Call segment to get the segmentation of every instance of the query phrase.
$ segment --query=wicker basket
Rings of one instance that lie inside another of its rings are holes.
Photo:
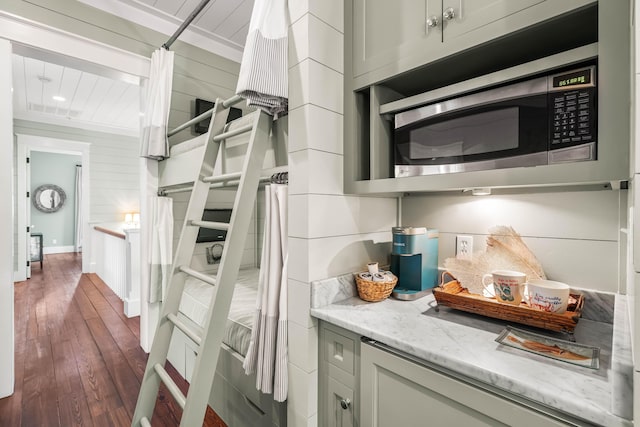
[[[384,300],[390,295],[398,280],[396,276],[392,281],[382,282],[375,282],[361,278],[357,273],[354,274],[357,286],[358,293],[361,299],[371,302],[378,302]]]

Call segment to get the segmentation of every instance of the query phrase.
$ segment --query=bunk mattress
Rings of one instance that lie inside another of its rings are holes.
[[[243,356],[247,354],[256,306],[259,273],[259,269],[240,269],[227,321],[225,326],[224,343]],[[213,287],[193,277],[186,277],[184,292],[179,308],[180,312],[201,327],[203,327],[213,293]]]

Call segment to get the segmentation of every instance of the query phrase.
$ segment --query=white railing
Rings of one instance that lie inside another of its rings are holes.
[[[132,317],[140,315],[140,236],[139,229],[129,228],[124,228],[120,225],[108,224],[95,224],[92,228],[92,256],[91,271],[96,273],[100,278],[124,303],[124,312],[127,317]]]

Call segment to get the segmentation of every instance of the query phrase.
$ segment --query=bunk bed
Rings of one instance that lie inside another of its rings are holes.
[[[242,366],[249,345],[258,292],[259,256],[249,257],[250,263],[244,262],[239,272],[228,319],[226,323],[223,343],[209,400],[209,404],[228,425],[239,426],[286,426],[286,402],[275,402],[272,395],[262,393],[257,390],[255,375],[246,375]],[[177,197],[177,193],[187,193],[199,172],[195,166],[202,163],[207,133],[171,146],[170,157],[158,163],[158,196]],[[189,276],[186,280],[178,314],[179,319],[200,334],[214,290],[211,286]],[[273,123],[269,147],[263,163],[262,181],[268,182],[286,170],[286,116]],[[167,358],[186,380],[190,381],[197,346],[189,337],[176,328],[173,334]],[[214,168],[213,175],[240,171],[249,136],[245,133],[220,142],[223,146]],[[248,126],[260,111],[254,111],[229,123],[225,126],[225,133]],[[203,260],[205,255],[197,247],[190,267],[209,273],[213,272]],[[209,201],[215,192],[233,191],[235,182],[211,185]],[[260,234],[256,228],[255,238],[260,239]],[[254,217],[257,224],[258,216],[255,208]],[[258,199],[264,193],[260,189]],[[257,249],[259,242],[254,242]]]

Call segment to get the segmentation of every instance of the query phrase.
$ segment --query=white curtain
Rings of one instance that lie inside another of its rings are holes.
[[[247,99],[247,104],[256,106],[276,117],[287,111],[288,105],[288,33],[287,0],[255,0],[239,74],[236,93]]]
[[[167,128],[171,99],[174,56],[174,52],[161,48],[152,53],[149,79],[144,90],[144,114],[142,118],[141,149],[140,156],[160,160],[169,157],[169,145],[167,135]]]
[[[173,200],[169,197],[156,197],[153,204],[153,213],[154,217],[152,229],[151,264],[150,280],[149,299],[149,303],[163,301],[166,292],[171,271],[173,238]]]
[[[287,264],[288,260],[287,229],[287,185],[272,184],[265,187],[266,203],[266,211],[264,235],[258,290],[257,304],[250,344],[243,364],[246,374],[256,373],[256,388],[265,393],[273,393],[275,401],[286,401],[288,391],[287,314]]]
[[[83,234],[83,221],[82,202],[83,198],[82,191],[82,165],[76,165],[75,184],[75,252],[82,252]]]

